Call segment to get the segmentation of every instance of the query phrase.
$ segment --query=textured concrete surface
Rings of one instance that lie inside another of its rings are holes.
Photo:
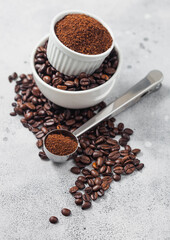
[[[139,1],[131,0],[126,1],[120,0],[111,1],[88,0],[84,1],[56,0],[45,1],[31,0],[27,1],[15,0],[1,1],[0,24],[1,41],[0,48],[1,85],[0,90],[0,202],[0,240],[61,240],[66,239],[71,240],[82,239],[99,240],[103,239],[138,240],[170,240],[170,212],[169,208],[170,188],[169,172],[170,166],[170,84],[169,80],[170,72],[169,60],[170,46],[170,34],[169,30],[170,22],[170,2],[165,0],[161,1],[143,0]],[[30,73],[29,57],[34,46],[42,36],[48,33],[51,18],[60,11],[69,9],[78,9],[87,10],[103,18],[111,27],[123,53],[123,63],[121,77],[117,83],[113,92],[108,98],[108,102],[116,98],[145,75],[149,71],[156,68],[162,70],[165,78],[162,88],[157,92],[147,97],[127,111],[117,117],[117,121],[123,121],[125,125],[132,128],[135,132],[131,142],[131,146],[141,148],[142,152],[139,157],[145,164],[145,168],[140,172],[136,172],[132,175],[124,178],[121,182],[112,184],[111,189],[106,193],[105,197],[95,202],[92,209],[83,212],[79,207],[75,206],[72,196],[68,193],[68,189],[74,182],[76,177],[68,171],[73,162],[63,165],[57,166],[49,162],[44,162],[39,159],[34,137],[28,130],[23,128],[19,121],[19,117],[11,118],[8,113],[12,110],[10,104],[14,98],[13,86],[8,83],[7,76],[14,71],[21,73]],[[69,207],[72,211],[72,216],[66,218],[60,214],[61,207]],[[52,214],[59,217],[59,224],[53,225],[49,223],[48,219]]]

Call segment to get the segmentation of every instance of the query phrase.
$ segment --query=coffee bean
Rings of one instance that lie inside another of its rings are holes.
[[[94,192],[98,191],[101,187],[100,185],[95,185],[94,187],[93,185],[93,190]]]
[[[64,216],[68,216],[72,213],[71,212],[69,209],[65,208],[64,207],[61,211],[61,212]]]
[[[135,167],[133,164],[127,164],[124,168],[124,169],[126,173],[127,174],[131,174],[133,171],[134,173]]]
[[[133,149],[132,152],[132,153],[136,155],[142,150],[138,149]]]
[[[39,157],[43,160],[49,160],[44,151],[40,151],[42,152],[39,152]]]
[[[136,167],[137,170],[141,170],[144,166],[144,165],[145,164],[141,163],[137,166]]]
[[[94,193],[90,193],[92,194],[90,195],[92,200],[94,201],[97,200],[98,196],[98,193],[96,192],[92,192]]]
[[[87,147],[84,152],[86,155],[91,156],[93,154],[93,150],[89,147]]]
[[[88,185],[92,187],[95,185],[94,180],[92,179],[88,179]]]
[[[39,91],[38,87],[34,86],[32,90],[32,92],[35,97],[39,97],[40,95],[40,89]]]
[[[75,183],[76,186],[80,189],[84,189],[85,187],[84,183],[79,180],[78,179]]]
[[[119,123],[118,125],[118,129],[119,131],[123,131],[124,127],[124,124],[123,123]]]
[[[78,187],[76,186],[74,186],[70,188],[69,192],[72,194],[76,193],[78,191]]]
[[[129,128],[125,128],[124,131],[126,134],[131,135],[133,134],[133,130]]]
[[[67,126],[71,126],[71,125],[75,124],[75,120],[73,119],[69,119],[71,120],[67,120],[66,123]]]
[[[85,210],[91,207],[91,202],[85,201],[82,206],[82,210]]]
[[[93,158],[103,157],[102,156],[104,155],[100,152],[102,151],[94,151],[93,154]]]
[[[33,116],[33,112],[29,112],[25,114],[25,118],[27,121],[31,119]]]
[[[75,204],[78,205],[82,205],[83,201],[83,199],[79,198],[80,199],[75,199]]]
[[[43,78],[43,81],[47,83],[48,85],[51,81],[51,77],[50,76],[46,76],[46,74]]]
[[[104,191],[105,190],[101,189],[97,192],[99,197],[102,197],[104,195]]]
[[[86,202],[90,202],[91,199],[89,194],[85,193],[86,194],[82,194],[84,195],[82,196],[84,201]]]
[[[16,112],[11,112],[10,115],[12,116],[16,116]]]
[[[90,174],[90,170],[86,168],[85,167],[82,171],[82,174],[85,175],[85,176]]]
[[[105,71],[105,73],[110,75],[115,73],[115,69],[113,68],[106,68]]]
[[[82,163],[86,164],[90,164],[91,161],[89,157],[84,155],[83,155],[80,160]]]
[[[119,140],[119,144],[122,146],[126,146],[127,142],[127,139],[123,138],[120,138]]]
[[[110,186],[110,185],[111,184],[106,181],[104,181],[101,186],[104,191],[108,190]]]
[[[38,148],[41,148],[43,145],[43,141],[40,139],[39,138],[36,144]]]
[[[113,177],[114,181],[120,181],[121,177],[121,175],[115,174]]]
[[[87,181],[87,180],[84,176],[80,176],[76,179],[84,183],[88,182]]]
[[[82,78],[80,81],[80,85],[84,86],[88,86],[90,84],[90,80],[87,78]]]
[[[97,160],[97,166],[102,167],[104,163],[104,159],[102,157],[98,157]]]
[[[81,171],[80,168],[76,167],[72,167],[70,170],[72,173],[76,174],[80,174]]]
[[[99,168],[96,163],[97,162],[93,162],[92,165],[92,167],[96,170],[100,169]]]
[[[117,174],[121,174],[125,171],[123,171],[123,167],[119,166],[118,167],[114,167],[113,171],[115,171],[113,172]]]
[[[106,170],[106,166],[104,166],[106,165],[102,166],[99,170],[100,173],[104,173]]]
[[[92,193],[93,190],[92,187],[86,187],[85,190],[86,193],[88,194]]]
[[[99,176],[99,174],[96,170],[92,169],[94,170],[91,170],[91,174],[92,176],[97,177]]]
[[[78,199],[82,198],[82,193],[80,192],[76,192],[74,195],[75,200],[76,199]]]
[[[95,184],[97,185],[101,185],[102,181],[100,177],[96,177],[98,178],[95,178]]]
[[[58,218],[54,216],[51,216],[49,219],[50,223],[55,224],[58,222]]]

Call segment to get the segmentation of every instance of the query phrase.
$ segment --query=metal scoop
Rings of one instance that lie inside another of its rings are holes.
[[[54,130],[50,132],[45,136],[44,141],[44,150],[49,159],[50,159],[55,162],[60,163],[65,161],[68,159],[69,155],[61,156],[55,155],[48,151],[45,145],[45,142],[48,135],[52,133],[60,133],[69,136],[74,139],[78,142],[78,137],[105,119],[111,116],[114,116],[118,114],[136,103],[146,95],[151,93],[157,90],[161,87],[161,83],[163,79],[163,74],[158,70],[151,70],[153,71],[149,72],[147,76],[136,84],[131,88],[122,96],[113,102],[111,103],[101,111],[72,133],[68,131],[64,130]],[[72,154],[76,152],[77,148]]]

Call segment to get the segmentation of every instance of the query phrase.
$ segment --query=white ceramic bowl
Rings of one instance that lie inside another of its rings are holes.
[[[81,73],[82,72],[87,72],[85,73],[90,74],[92,73],[101,65],[104,60],[110,53],[114,46],[115,42],[111,29],[106,25],[104,21],[94,15],[90,14],[86,12],[78,11],[66,11],[60,13],[56,16],[54,18],[51,23],[49,39],[47,49],[47,56],[49,61],[52,66],[60,72],[65,74],[68,75],[77,75]],[[55,25],[58,21],[64,17],[69,14],[74,14],[72,13],[81,14],[85,14],[92,17],[100,22],[109,32],[113,40],[111,47],[106,51],[100,54],[94,55],[90,55],[79,53],[70,49],[63,44],[57,37],[54,30],[55,26]]]
[[[34,63],[34,58],[36,51],[38,47],[43,45],[47,40],[49,36],[44,36],[40,41],[35,48],[32,54],[31,59],[31,66],[34,78],[36,82],[36,83],[43,94],[44,96],[54,103],[60,106],[67,108],[76,109],[80,109],[90,107],[95,105],[99,103],[105,99],[112,90],[114,86],[115,82],[119,75],[121,66],[122,59],[121,58],[120,51],[117,44],[115,42],[115,48],[118,54],[119,63],[116,71],[114,74],[108,81],[101,85],[92,89],[81,91],[71,91],[61,90],[53,87],[43,81],[39,76],[36,71]]]

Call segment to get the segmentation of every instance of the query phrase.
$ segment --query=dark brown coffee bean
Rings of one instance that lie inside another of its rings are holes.
[[[90,202],[91,199],[89,194],[85,193],[86,194],[82,194],[84,195],[82,196],[84,201],[89,202]]]
[[[132,152],[132,153],[136,155],[142,150],[135,148],[137,149],[133,149]]]
[[[124,124],[123,123],[119,123],[118,125],[118,129],[119,131],[123,131],[124,127]]]
[[[97,192],[99,197],[102,197],[104,195],[104,191],[105,190],[101,189]]]
[[[58,218],[54,216],[51,216],[49,219],[50,223],[55,224],[58,222]]]
[[[105,181],[104,181],[101,186],[104,191],[108,190],[110,186],[110,183],[109,183]]]
[[[10,115],[12,116],[16,116],[16,112],[11,112]]]
[[[87,147],[84,151],[85,154],[89,156],[91,156],[93,154],[93,150],[89,147]]]
[[[43,141],[40,139],[39,138],[36,144],[38,148],[41,148],[43,145]]]
[[[92,167],[96,170],[100,169],[99,168],[96,163],[97,162],[93,162],[92,165]]]
[[[64,207],[61,211],[61,212],[64,216],[68,216],[72,213],[71,212],[69,209],[65,208]]]
[[[78,199],[82,198],[82,193],[80,192],[76,192],[74,195],[75,200],[76,199]]]
[[[141,160],[135,159],[134,158],[133,163],[136,167],[137,166],[139,165],[140,161]]]
[[[35,105],[29,102],[27,102],[23,104],[28,108],[32,110],[35,110]]]
[[[91,161],[89,157],[84,155],[82,156],[81,157],[80,161],[85,164],[90,164]]]
[[[80,81],[80,85],[84,86],[88,86],[90,84],[90,80],[87,78],[82,78]]]
[[[84,183],[79,180],[78,179],[75,183],[76,186],[80,189],[84,189],[85,187]]]
[[[85,167],[82,171],[82,174],[85,175],[85,176],[90,174],[90,170],[86,168]]]
[[[145,164],[141,163],[137,166],[136,167],[137,170],[141,170],[144,166],[144,165]]]
[[[110,75],[115,73],[115,69],[110,67],[111,68],[106,68],[105,71],[105,73]]]
[[[40,95],[40,89],[39,91],[38,87],[34,86],[32,90],[32,92],[35,97],[39,97]]]
[[[114,179],[110,176],[107,176],[103,177],[102,181],[105,182],[105,181],[109,183],[111,183],[113,180]]]
[[[44,151],[40,151],[42,152],[39,152],[39,157],[43,160],[49,160]]]
[[[92,187],[95,185],[94,180],[92,179],[88,179],[88,185]]]
[[[84,183],[88,182],[87,181],[86,177],[82,176],[80,176],[76,179]]]
[[[48,85],[51,81],[51,77],[49,76],[44,76],[43,79],[43,81],[47,83]]]
[[[106,140],[108,144],[115,145],[117,145],[119,143],[115,140],[110,138]]]
[[[83,201],[83,199],[81,198],[77,199],[75,199],[75,204],[78,205],[82,205]]]
[[[104,173],[106,170],[106,166],[104,166],[106,165],[102,166],[99,170],[100,173]]]
[[[134,172],[135,168],[136,167],[132,164],[126,164],[126,167],[125,165],[124,169],[126,173],[126,174],[130,174]]]
[[[68,87],[73,87],[74,86],[74,82],[72,81],[66,81],[64,84]]]
[[[87,194],[91,194],[93,190],[92,187],[87,187],[86,186],[85,191]]]
[[[93,154],[93,158],[103,157],[102,156],[104,155],[99,151],[94,151]]]
[[[72,194],[76,193],[78,191],[78,187],[76,186],[74,186],[70,188],[69,192]]]
[[[112,152],[108,155],[108,158],[112,160],[116,160],[120,157],[120,153],[116,151]]]
[[[76,174],[80,174],[81,171],[80,168],[76,167],[72,167],[70,170],[72,173]]]
[[[25,114],[25,118],[27,121],[31,119],[33,116],[33,112],[29,112]]]
[[[92,169],[94,170],[91,170],[91,174],[92,176],[97,177],[99,176],[99,174],[96,170]]]
[[[121,175],[116,174],[113,176],[113,180],[116,181],[120,181],[121,179]]]
[[[97,185],[101,185],[102,181],[100,177],[96,177],[98,178],[95,178],[95,184]]]
[[[35,134],[37,139],[41,139],[44,135],[45,134],[41,131],[40,131]]]
[[[94,193],[90,193],[92,194],[90,195],[92,200],[94,201],[97,200],[98,196],[98,193],[96,192],[92,192]]]
[[[122,146],[126,146],[127,142],[127,139],[123,138],[120,138],[119,140],[119,144]]]
[[[85,210],[91,207],[91,202],[85,201],[82,206],[82,210]]]
[[[117,166],[119,167],[114,167],[113,171],[115,171],[113,172],[117,174],[121,174],[125,171],[123,171],[123,167]]]
[[[93,190],[94,192],[98,191],[101,187],[101,185],[95,185],[94,187],[93,185]]]
[[[125,128],[124,131],[126,134],[131,135],[133,134],[133,130],[129,128]]]
[[[130,152],[131,151],[131,147],[128,145],[126,145],[125,147],[125,151],[126,150]]]
[[[102,157],[98,157],[97,160],[97,165],[98,167],[102,167],[104,163],[104,159]]]

